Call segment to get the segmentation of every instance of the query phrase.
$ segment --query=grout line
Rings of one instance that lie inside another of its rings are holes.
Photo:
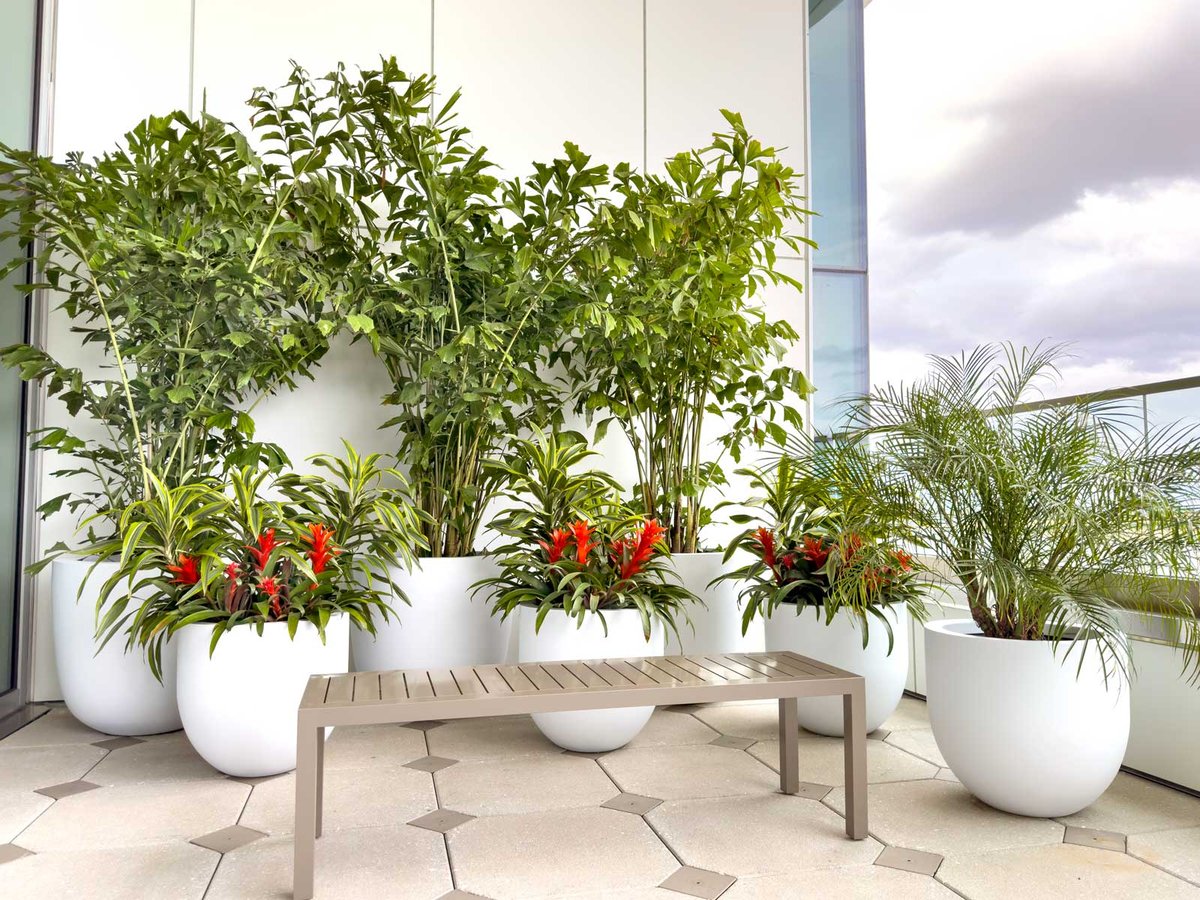
[[[459,887],[450,849],[448,833],[443,831],[442,835],[448,870],[450,875],[452,891]],[[435,796],[436,809],[443,809],[437,782],[437,772],[429,772]],[[427,756],[432,756],[429,740],[429,731],[422,731]]]
[[[50,798],[52,803],[40,812],[29,822],[11,839],[10,843],[17,843],[18,839],[44,815],[49,811],[59,802],[59,798]],[[97,748],[103,750],[104,754],[97,761],[75,780],[86,780],[86,777],[114,751],[102,748]],[[101,789],[105,786],[98,786]],[[89,741],[86,745],[91,745]],[[63,746],[73,746],[69,744]]]
[[[972,900],[968,896],[939,878],[937,872],[931,878],[949,891],[964,900]],[[941,867],[939,865],[939,873]]]
[[[1132,858],[1161,871],[1170,876],[1189,885],[1200,887],[1200,882],[1194,881],[1178,874],[1158,864],[1136,854],[1132,852],[1128,849],[1128,842],[1130,835],[1126,835],[1126,847],[1124,854]]]

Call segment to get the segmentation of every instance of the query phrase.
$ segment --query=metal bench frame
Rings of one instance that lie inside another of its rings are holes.
[[[786,651],[773,653],[676,656],[522,664],[510,666],[469,666],[438,670],[411,670],[312,676],[308,682],[298,711],[293,900],[308,900],[313,896],[315,840],[322,830],[324,740],[326,727],[383,724],[536,713],[745,700],[779,700],[780,790],[790,795],[799,789],[797,699],[842,695],[845,727],[846,832],[856,841],[867,837],[865,683],[862,677]]]

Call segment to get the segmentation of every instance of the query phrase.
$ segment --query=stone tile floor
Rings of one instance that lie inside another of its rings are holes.
[[[887,898],[894,900],[1068,898],[1200,898],[1200,800],[1124,773],[1089,810],[1060,821],[1026,819],[997,812],[972,799],[943,764],[921,702],[908,698],[868,745],[871,838],[857,843],[844,837],[841,741],[801,734],[801,797],[778,794],[775,703],[662,708],[632,745],[605,755],[566,754],[547,742],[526,717],[335,730],[327,746],[325,835],[317,844],[317,898],[334,898],[660,900],[698,898]],[[61,707],[0,742],[0,898],[209,898],[284,898],[290,896],[293,776],[240,780],[219,775],[197,757],[181,733],[138,739],[112,739],[81,726]]]

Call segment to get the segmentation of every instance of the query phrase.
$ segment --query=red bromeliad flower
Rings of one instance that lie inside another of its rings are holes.
[[[907,572],[912,568],[912,556],[903,550],[895,550],[894,556],[901,570]]]
[[[257,537],[256,546],[246,545],[259,571],[263,570],[273,550],[278,546],[275,537],[275,528],[270,528]]]
[[[631,579],[637,575],[652,556],[656,545],[662,538],[666,530],[654,519],[649,519],[635,533],[632,540],[621,541],[621,556],[626,549],[631,550],[627,559],[622,563],[619,574],[622,581]]]
[[[769,567],[774,568],[776,564],[775,541],[775,535],[768,529],[763,527],[754,532],[754,537],[758,544],[763,561]]]
[[[781,569],[785,571],[794,567],[795,563],[795,554],[789,553],[783,556],[779,561]]]
[[[549,534],[550,542],[544,541],[538,542],[546,553],[550,563],[555,563],[561,560],[567,545],[571,538],[571,533],[565,529],[559,528],[554,530]]]
[[[230,562],[225,568],[224,573],[226,577],[231,580],[235,579],[239,576],[241,572],[239,564],[236,562]]]
[[[829,551],[821,539],[809,535],[805,535],[803,541],[803,547],[800,551],[808,561],[816,568],[822,567],[828,559]]]
[[[594,530],[590,524],[582,519],[570,524],[570,531],[576,545],[576,562],[581,565],[585,565],[591,550],[597,546],[597,542],[591,540]]]
[[[179,554],[177,565],[170,565],[166,567],[167,572],[175,576],[171,583],[181,585],[193,585],[199,582],[200,577],[197,559],[185,554]]]
[[[282,612],[279,597],[281,586],[273,576],[262,579],[259,586],[262,591],[266,593],[270,601],[272,609],[276,617],[281,616]]]
[[[324,571],[326,567],[333,557],[342,552],[332,544],[333,530],[321,524],[312,523],[308,524],[309,534],[301,537],[311,547],[306,555],[309,560],[314,574],[319,574]]]

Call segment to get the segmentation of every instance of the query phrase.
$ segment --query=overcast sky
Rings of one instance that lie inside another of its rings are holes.
[[[1200,0],[873,0],[865,12],[872,364],[872,381],[909,380],[923,371],[926,352],[955,352],[987,340],[1034,342],[1044,337],[1075,342],[1059,394],[1200,374]]]

